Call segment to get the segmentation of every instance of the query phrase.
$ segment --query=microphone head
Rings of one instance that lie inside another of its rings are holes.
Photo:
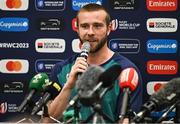
[[[61,87],[58,83],[54,82],[51,82],[47,83],[44,87],[43,85],[44,91],[45,92],[47,92],[51,94],[51,98],[53,99],[58,95],[61,90]]]
[[[95,65],[90,65],[86,71],[87,72],[82,73],[82,74],[79,79],[78,79],[76,83],[76,87],[78,91],[79,92],[83,93],[83,95],[87,94],[89,92],[87,91],[92,91],[93,89],[97,84],[99,80],[99,76],[104,72],[104,69],[102,67]]]
[[[93,94],[92,93],[92,92],[94,88],[99,82],[99,77],[104,71],[105,70],[101,67],[96,65],[93,65],[89,66],[87,70],[85,71],[87,72],[82,73],[82,74],[78,80],[77,79],[76,86],[78,93],[79,98],[81,103],[86,106],[90,106],[91,105],[98,100],[99,100],[99,95],[97,93]]]
[[[85,50],[89,52],[90,50],[90,43],[87,41],[83,43],[81,49],[83,52]]]
[[[175,103],[180,97],[180,78],[174,78],[167,83],[159,90],[153,94],[152,95],[150,98],[150,99],[155,101],[158,106],[161,107],[163,105],[171,105]]]
[[[89,51],[90,53],[90,43],[86,41],[87,42],[84,42],[81,48],[81,52],[80,56],[83,57],[87,58],[88,56]]]
[[[29,87],[30,89],[34,89],[38,91],[41,90],[43,90],[43,85],[47,83],[48,81],[49,83],[49,79],[47,74],[45,73],[40,73],[36,75],[31,79],[31,80],[29,84]]]
[[[114,82],[118,77],[121,71],[121,69],[120,65],[117,64],[112,66],[106,70],[104,70],[106,71],[102,73],[99,78],[99,82],[103,82],[102,86],[104,87],[108,87],[112,86]]]
[[[124,89],[122,88],[128,88],[132,91],[134,91],[136,88],[138,84],[138,79],[139,81],[138,75],[135,69],[133,68],[127,68],[123,70],[120,75],[119,80],[119,84],[120,88]]]

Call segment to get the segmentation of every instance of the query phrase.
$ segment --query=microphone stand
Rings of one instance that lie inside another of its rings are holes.
[[[124,92],[124,96],[122,102],[123,102],[122,105],[120,115],[119,114],[120,123],[122,123],[124,119],[127,114],[127,112],[129,108],[128,102],[129,100],[129,95],[131,91],[130,92],[129,88],[126,88],[123,90],[127,92]]]
[[[74,120],[76,124],[78,124],[80,119],[79,118],[80,107],[79,102],[79,95],[74,96],[73,98],[69,103],[66,108],[67,111],[70,107],[73,107],[74,111],[74,115],[72,116],[75,118],[71,118],[66,121],[68,123],[72,123]]]
[[[158,123],[162,122],[173,109],[180,103],[180,100],[176,101],[176,103],[169,107],[167,111],[163,113],[163,115],[155,122]]]
[[[73,107],[74,107],[74,112],[75,124],[78,124],[79,122],[79,116],[80,106],[77,101],[76,101]]]
[[[105,119],[106,120],[110,123],[113,123],[113,121],[109,116],[104,113],[103,114],[102,108],[100,102],[100,101],[104,95],[108,90],[112,88],[113,87],[111,87],[107,88],[103,89],[103,90],[99,96],[100,99],[96,103],[92,104],[92,107],[94,111],[86,120],[87,121],[82,122],[84,123],[88,123],[92,118],[93,120],[93,124],[100,123],[105,123]],[[99,121],[101,122],[98,122]]]

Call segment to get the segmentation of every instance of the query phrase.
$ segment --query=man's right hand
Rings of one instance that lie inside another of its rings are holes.
[[[67,83],[68,87],[73,88],[75,85],[76,79],[77,81],[78,74],[80,74],[86,71],[88,67],[88,65],[87,60],[83,57],[78,57],[75,62],[71,69],[71,70],[69,74],[68,81],[67,80],[68,84]]]

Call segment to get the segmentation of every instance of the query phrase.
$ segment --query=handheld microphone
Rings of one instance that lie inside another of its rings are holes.
[[[86,42],[83,43],[81,48],[81,52],[79,56],[79,57],[83,57],[87,60],[88,55],[90,51],[90,43],[86,41]],[[79,72],[77,75],[78,75],[78,79],[79,79],[82,73]]]
[[[33,100],[31,100],[33,95],[38,91],[42,91],[43,89],[43,85],[48,82],[49,82],[49,79],[47,74],[43,73],[40,73],[36,75],[31,79],[29,86],[30,91],[28,95],[26,96],[24,100],[18,108],[18,112],[24,112],[26,108],[26,106]]]
[[[142,106],[141,110],[133,119],[134,122],[141,122],[145,116],[147,116],[151,111],[162,110],[166,105],[166,107],[171,105],[175,103],[179,99],[180,95],[180,78],[175,78],[171,80],[168,83],[163,86],[165,87],[163,87],[155,93],[153,94],[152,95],[148,101]]]
[[[31,115],[35,115],[36,113],[40,111],[40,110],[43,106],[44,105],[51,99],[54,99],[59,93],[61,89],[61,87],[58,83],[54,82],[51,82],[47,83],[47,84],[44,89],[44,95],[37,101],[35,106],[32,110]]]
[[[82,45],[80,56],[80,57],[84,57],[86,60],[90,51],[90,43],[86,41],[86,43],[85,41]]]
[[[121,109],[119,117],[120,118],[120,122],[122,122],[127,112],[128,104],[129,100],[129,96],[131,92],[135,90],[138,84],[138,79],[139,81],[138,75],[135,69],[133,68],[127,68],[123,70],[120,75],[119,80],[119,85],[120,87],[123,91],[123,97]]]

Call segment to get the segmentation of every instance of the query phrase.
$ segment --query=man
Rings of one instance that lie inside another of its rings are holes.
[[[64,87],[60,93],[52,102],[48,107],[49,113],[50,116],[57,119],[62,118],[64,112],[68,104],[72,97],[76,95],[77,91],[74,89],[77,78],[77,74],[82,73],[86,71],[89,65],[98,65],[106,69],[110,67],[115,64],[119,64],[123,70],[124,69],[130,67],[135,68],[139,75],[139,82],[138,86],[135,91],[131,95],[131,109],[136,112],[140,109],[142,102],[142,95],[143,97],[142,90],[143,90],[141,77],[139,72],[137,68],[131,61],[117,53],[115,53],[108,48],[107,43],[107,38],[110,33],[111,29],[111,21],[110,16],[106,10],[102,6],[95,4],[88,4],[83,7],[77,14],[77,33],[82,44],[87,40],[90,44],[90,52],[87,60],[83,57],[78,57],[78,55],[73,56],[61,63],[58,63],[55,65],[51,75],[52,80],[60,83]],[[117,123],[122,100],[122,96],[123,94],[119,87],[118,81],[117,80],[113,88],[104,95],[102,102],[102,111],[111,118],[113,121]],[[81,120],[86,120],[94,111],[89,107],[81,106],[80,109],[80,116]],[[43,122],[52,122],[52,119],[45,118]]]

